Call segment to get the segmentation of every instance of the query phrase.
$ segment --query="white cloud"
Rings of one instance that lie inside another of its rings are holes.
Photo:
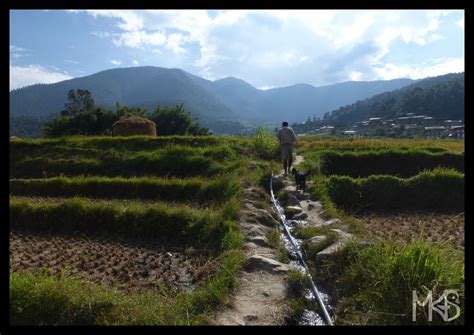
[[[65,62],[70,63],[76,65],[80,64],[78,61],[66,59],[65,61],[64,59]]]
[[[353,81],[360,81],[362,79],[363,73],[355,71],[354,71],[350,73],[350,80]]]
[[[448,73],[464,72],[464,60],[460,58],[440,58],[438,59],[431,59],[420,64],[402,64],[404,65],[387,64],[383,67],[376,68],[375,71],[382,79],[387,80],[399,78],[406,78],[417,79],[436,76]]]
[[[10,90],[27,86],[40,83],[49,84],[65,80],[71,79],[72,77],[66,73],[57,72],[51,71],[41,66],[36,64],[26,66],[22,67],[18,66],[10,66]]]
[[[133,60],[132,64],[133,62],[133,65],[138,66],[139,64],[140,63],[136,60]]]
[[[120,65],[122,62],[119,60],[112,59],[110,62],[114,65]]]
[[[127,32],[120,34],[118,38],[114,38],[113,41],[117,46],[122,46],[122,45],[134,48],[140,47],[144,45],[160,46],[166,44],[166,36],[163,32],[157,31],[153,32],[139,31],[127,31]]]
[[[10,45],[10,57],[13,58],[17,58],[30,55],[31,54],[27,53],[28,49],[23,48],[15,46],[16,45]]]
[[[206,10],[94,10],[87,12],[97,18],[104,17],[116,19],[115,30],[96,34],[100,37],[109,39],[118,47],[138,48],[153,55],[154,59],[162,60],[171,53],[180,56],[173,59],[175,66],[198,74],[206,78],[239,77],[258,87],[273,85],[282,86],[305,81],[315,85],[322,85],[361,77],[365,80],[381,79],[381,75],[390,76],[397,72],[404,73],[405,64],[393,64],[398,70],[391,69],[387,56],[391,55],[393,48],[418,48],[449,38],[440,28],[443,22],[453,14],[461,11],[427,10],[234,10],[218,11],[209,16]],[[464,24],[463,19],[456,22],[460,26]],[[410,68],[417,68],[416,64]]]
[[[464,29],[464,17],[462,18],[456,22],[456,26],[457,24],[460,28]]]

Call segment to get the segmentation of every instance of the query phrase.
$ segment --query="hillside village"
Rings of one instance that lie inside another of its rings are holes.
[[[352,137],[375,136],[404,137],[422,136],[428,138],[451,138],[464,139],[464,122],[461,120],[441,120],[425,115],[417,115],[413,113],[407,113],[406,115],[397,118],[377,117],[357,122],[351,126],[347,127],[339,127],[328,124],[323,125],[319,122],[313,122],[315,126],[308,130],[308,121],[293,125],[294,131],[300,135],[311,135],[315,134],[326,135],[343,135]]]

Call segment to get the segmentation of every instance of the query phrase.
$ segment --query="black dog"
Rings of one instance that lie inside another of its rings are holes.
[[[311,170],[304,174],[294,168],[293,167],[292,172],[295,177],[296,186],[296,190],[301,189],[305,192],[306,186],[306,176],[308,176],[310,174]]]

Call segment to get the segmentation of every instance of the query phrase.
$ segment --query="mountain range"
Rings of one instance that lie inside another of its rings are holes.
[[[398,79],[383,81],[353,81],[318,87],[307,84],[298,84],[290,86],[265,90],[258,89],[241,79],[230,77],[213,81],[196,76],[179,69],[171,69],[149,66],[142,67],[118,68],[102,71],[92,75],[67,80],[52,84],[38,84],[10,91],[10,117],[31,117],[46,118],[61,112],[67,100],[67,92],[72,89],[89,89],[97,106],[114,109],[117,101],[126,106],[136,106],[153,110],[157,104],[161,106],[173,106],[182,102],[186,110],[190,112],[199,119],[201,123],[217,133],[237,132],[239,127],[246,127],[264,124],[273,126],[280,124],[283,119],[289,122],[299,122],[313,116],[319,117],[334,109],[377,94],[398,89],[416,82],[410,79]]]
[[[378,94],[366,99],[357,101],[349,105],[343,106],[336,110],[329,112],[324,115],[324,122],[337,125],[345,126],[374,117],[391,118],[399,117],[409,113],[429,116],[439,120],[451,119],[458,120],[464,120],[465,114],[465,110],[464,99],[465,95],[464,80],[464,72],[460,73],[452,73],[435,77],[431,77],[419,80],[409,85],[399,89]]]

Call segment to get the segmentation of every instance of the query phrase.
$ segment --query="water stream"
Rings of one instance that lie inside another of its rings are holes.
[[[275,197],[273,191],[272,182],[272,178],[270,178],[270,191],[273,205],[279,214],[281,224],[280,227],[280,236],[284,246],[288,252],[291,260],[290,264],[309,277],[311,285],[311,289],[308,289],[306,293],[305,298],[311,301],[315,301],[319,304],[321,312],[320,313],[310,310],[305,310],[298,325],[333,325],[332,320],[328,312],[331,307],[329,303],[329,295],[319,290],[314,283],[301,251],[302,240],[292,236],[292,231],[295,227],[303,225],[306,222],[298,220],[287,220],[283,208]]]

